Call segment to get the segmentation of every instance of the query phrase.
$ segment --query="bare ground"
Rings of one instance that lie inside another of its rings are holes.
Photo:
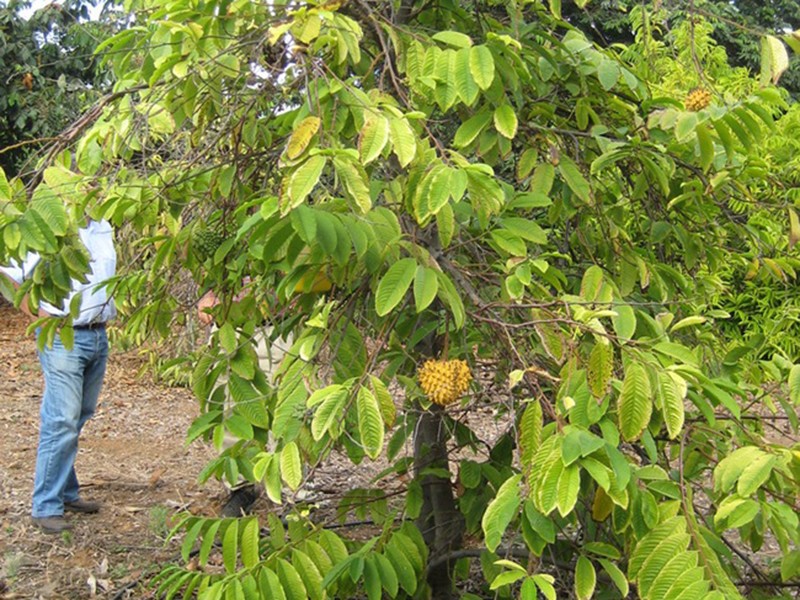
[[[182,510],[213,515],[223,494],[221,485],[213,481],[201,488],[196,482],[196,475],[211,455],[211,450],[200,444],[184,446],[185,432],[198,411],[189,390],[163,387],[136,375],[141,363],[135,354],[112,354],[96,417],[84,427],[76,466],[85,498],[103,502],[101,514],[69,517],[75,530],[60,536],[42,534],[29,523],[30,501],[38,433],[38,410],[43,385],[34,340],[25,334],[26,318],[6,305],[0,305],[0,518],[0,599],[152,598],[152,592],[145,587],[149,575],[177,556],[177,543],[163,543],[171,517]]]

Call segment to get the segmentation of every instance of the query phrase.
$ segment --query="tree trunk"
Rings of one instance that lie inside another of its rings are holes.
[[[456,505],[451,480],[431,474],[421,474],[428,468],[449,470],[449,466],[446,443],[449,437],[443,422],[443,409],[434,404],[430,410],[423,412],[416,429],[414,440],[414,460],[415,476],[422,486],[423,504],[417,524],[429,549],[429,562],[460,547],[464,528],[464,520]],[[447,560],[428,570],[427,579],[434,599],[448,599],[452,597],[452,564]]]

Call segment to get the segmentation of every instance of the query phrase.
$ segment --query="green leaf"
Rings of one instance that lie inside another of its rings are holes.
[[[267,463],[266,472],[264,479],[265,488],[269,499],[276,504],[280,505],[282,503],[281,494],[282,490],[281,488],[280,467],[278,458],[272,455]]]
[[[480,89],[473,77],[469,66],[471,53],[469,47],[464,47],[456,53],[454,64],[454,68],[455,86],[459,96],[465,105],[472,106],[477,99]]]
[[[495,66],[493,57],[489,48],[483,45],[473,46],[470,50],[469,65],[470,71],[474,80],[482,90],[487,90],[491,85],[494,79],[495,73]]]
[[[764,453],[759,455],[749,464],[743,470],[738,480],[737,493],[742,497],[747,497],[751,495],[769,479],[777,459],[773,454]]]
[[[188,561],[192,548],[200,533],[206,523],[206,521],[202,519],[197,519],[195,523],[190,527],[188,529],[181,545],[181,556],[185,562]]]
[[[218,331],[218,337],[221,347],[228,355],[232,355],[237,351],[238,343],[235,330],[231,324],[226,322]]]
[[[525,472],[529,472],[533,467],[532,462],[535,454],[541,443],[541,439],[543,424],[543,415],[542,408],[538,400],[535,399],[528,402],[520,422],[520,429],[519,442],[521,449],[521,458],[522,468]]]
[[[573,464],[563,468],[559,476],[557,486],[557,498],[556,503],[559,513],[563,517],[569,514],[574,508],[576,504],[580,487],[580,469],[577,465]]]
[[[708,319],[705,317],[696,315],[694,316],[690,316],[682,319],[673,325],[669,330],[673,333],[684,328],[705,323]]]
[[[611,579],[624,598],[628,596],[629,592],[629,584],[623,572],[613,563],[603,558],[597,560]]]
[[[564,180],[575,195],[582,201],[587,204],[591,204],[591,188],[589,183],[583,175],[577,165],[571,159],[562,154],[559,161],[558,170]]]
[[[668,371],[662,371],[658,373],[660,403],[668,433],[669,439],[675,439],[683,428],[685,408],[684,407],[684,400],[688,389],[685,380],[675,373]]]
[[[530,192],[545,195],[550,194],[555,177],[555,169],[553,165],[549,163],[540,163],[535,169],[530,184]]]
[[[382,590],[382,583],[376,562],[375,555],[370,554],[365,557],[363,578],[365,590],[367,594],[367,600],[381,600]]]
[[[333,160],[337,175],[341,179],[348,196],[352,201],[360,213],[365,214],[370,210],[372,203],[369,191],[367,175],[363,168],[350,160],[337,158]]]
[[[789,399],[796,405],[800,405],[800,364],[792,365],[788,378]]]
[[[260,586],[263,596],[271,599],[272,600],[286,600],[286,596],[284,592],[283,587],[276,573],[265,567],[262,567],[259,574]]]
[[[509,139],[513,139],[517,135],[518,123],[517,117],[512,107],[508,104],[503,104],[496,108],[494,112],[493,119],[495,128],[500,134]]]
[[[223,522],[218,520],[212,523],[204,533],[202,542],[199,550],[198,557],[199,565],[204,566],[207,564],[209,556],[216,540],[216,534]],[[189,558],[188,556],[184,560],[188,562]]]
[[[520,493],[519,486],[521,479],[521,475],[515,475],[506,480],[499,489],[495,497],[489,504],[483,516],[481,523],[485,538],[486,547],[491,551],[496,550],[506,529],[516,514],[520,503]]]
[[[462,33],[455,31],[451,31],[446,31],[438,32],[432,36],[433,40],[459,48],[467,48],[473,45],[470,37]]]
[[[577,561],[575,572],[575,589],[576,595],[579,600],[589,600],[593,596],[596,584],[596,573],[592,562],[584,556],[580,556]]]
[[[695,131],[697,136],[700,155],[700,163],[704,172],[708,171],[712,164],[715,156],[715,150],[713,141],[708,127],[704,124],[698,124]]]
[[[399,583],[397,575],[393,566],[386,556],[382,554],[373,554],[378,569],[383,587],[392,598],[396,597],[399,590]]]
[[[54,234],[58,236],[62,236],[66,234],[68,225],[68,219],[64,203],[55,197],[50,195],[42,196],[35,195],[34,199],[31,203],[30,208],[39,214]],[[1,176],[3,171],[0,171]]]
[[[417,264],[413,258],[404,258],[393,264],[379,282],[375,295],[375,299],[376,311],[379,316],[385,316],[395,308],[403,299],[416,274]]]
[[[378,402],[380,408],[381,416],[383,420],[389,428],[393,427],[395,423],[397,410],[392,397],[385,384],[376,376],[370,375],[370,381],[372,385],[373,392]]]
[[[417,139],[413,130],[407,119],[403,118],[389,118],[389,135],[393,148],[395,154],[401,167],[405,168],[411,163],[416,154],[417,144],[416,146]]]
[[[587,379],[591,391],[595,398],[599,399],[603,398],[608,391],[609,385],[613,374],[614,358],[613,348],[609,342],[597,341],[590,354],[587,369]]]
[[[436,215],[437,231],[440,243],[443,248],[447,248],[451,243],[455,230],[455,218],[453,209],[450,204],[445,204],[442,208]]]
[[[296,490],[301,484],[303,477],[302,465],[299,450],[295,442],[291,441],[285,445],[280,454],[280,468],[282,479],[291,490]]]
[[[277,561],[277,573],[287,600],[309,600],[310,596],[307,591],[302,579],[296,569],[285,559],[279,558]]]
[[[453,145],[457,148],[465,148],[474,142],[480,134],[493,119],[493,114],[487,111],[483,111],[476,114],[460,125],[455,134],[453,141]]]
[[[323,592],[322,584],[323,578],[318,568],[308,554],[298,549],[292,550],[292,564],[297,571],[308,593],[309,600],[322,600],[328,596]]]
[[[689,137],[696,129],[698,121],[697,113],[693,112],[682,112],[676,121],[675,130],[675,137],[680,142],[686,141]]]
[[[783,556],[780,569],[782,582],[786,582],[800,575],[800,550],[792,550]]]
[[[731,496],[722,501],[714,517],[714,524],[717,529],[732,529],[740,527],[752,521],[760,511],[760,507],[759,503],[751,499],[741,498]]]
[[[310,157],[291,175],[286,189],[286,193],[281,197],[281,210],[283,214],[286,214],[294,208],[302,204],[317,184],[327,161],[326,157],[319,155],[315,155]]]
[[[526,576],[526,572],[523,570],[513,570],[501,572],[493,579],[490,585],[490,590],[495,590],[504,586],[512,584]]]
[[[241,557],[243,566],[248,569],[254,567],[259,561],[259,523],[257,517],[249,517],[243,523],[241,535]]]
[[[437,295],[438,289],[438,280],[436,271],[432,269],[419,265],[416,270],[413,290],[416,309],[417,313],[421,312],[430,305]]]
[[[0,168],[0,199],[5,200],[12,200],[12,192],[6,176],[3,170]]]
[[[426,211],[425,217],[431,214],[437,214],[449,202],[453,188],[452,181],[454,170],[447,167],[444,167],[431,171],[427,177],[430,181],[428,189]]]
[[[501,220],[502,226],[510,231],[517,236],[523,239],[536,244],[543,245],[547,244],[548,240],[545,232],[536,222],[531,219],[527,219],[518,217],[506,217]]]
[[[737,449],[721,460],[714,469],[714,490],[718,492],[728,492],[733,486],[742,474],[746,467],[759,461],[763,461],[762,457],[769,456],[762,450],[755,446],[745,446]]]
[[[374,113],[374,110],[367,110],[365,114],[364,124],[360,131],[358,141],[358,146],[362,162],[365,165],[376,159],[381,153],[389,140],[390,134],[390,127],[389,122],[383,115]]]
[[[236,570],[238,547],[238,542],[239,538],[238,533],[239,522],[233,519],[226,528],[222,538],[222,552],[225,571],[229,574],[234,573]]]
[[[417,576],[409,560],[398,546],[390,543],[385,548],[384,554],[392,566],[397,576],[399,584],[409,595],[413,595],[417,588],[418,583]]]
[[[492,240],[498,247],[512,256],[523,257],[527,255],[527,247],[525,243],[521,238],[510,231],[503,229],[498,229],[490,232]]]
[[[337,420],[342,418],[342,413],[347,401],[348,395],[347,389],[339,385],[335,385],[327,387],[312,394],[308,401],[309,406],[313,406],[312,401],[316,401],[319,399],[321,403],[315,412],[311,425],[311,432],[314,440],[318,441],[333,427]],[[315,398],[320,392],[325,392],[325,395]]]
[[[652,399],[649,379],[644,367],[638,363],[632,363],[627,367],[618,403],[618,413],[620,430],[624,439],[628,441],[637,440],[649,423],[652,411]]]
[[[591,265],[585,272],[581,281],[580,294],[582,298],[588,302],[592,302],[598,299],[604,280],[604,274],[602,268],[596,265]]]
[[[357,395],[357,405],[358,427],[362,445],[367,455],[374,460],[379,456],[383,448],[384,438],[384,425],[377,399],[369,389],[369,388],[361,386]]]
[[[449,276],[437,271],[437,275],[439,282],[439,297],[451,311],[457,328],[463,327],[466,316],[464,305],[462,300]]]
[[[597,73],[598,79],[602,87],[607,91],[612,89],[616,84],[619,78],[621,72],[618,64],[611,60],[603,60],[598,66]]]

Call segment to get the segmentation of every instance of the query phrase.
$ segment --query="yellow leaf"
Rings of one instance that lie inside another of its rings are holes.
[[[286,156],[291,160],[298,158],[308,147],[314,135],[318,132],[321,122],[319,118],[314,116],[308,116],[299,123],[290,137],[287,145]]]
[[[789,247],[792,248],[800,239],[800,220],[795,210],[791,208],[788,209],[789,215],[790,228],[789,235]]]
[[[786,276],[784,272],[778,264],[773,260],[769,258],[763,258],[764,265],[780,280],[785,282]]]
[[[760,262],[758,258],[754,258],[748,267],[748,269],[745,275],[745,280],[749,280],[754,278],[758,273],[760,266]]]
[[[598,487],[596,491],[592,505],[592,519],[598,522],[601,522],[607,519],[611,514],[614,505],[612,501],[602,488]]]
[[[772,59],[771,62],[772,83],[776,84],[781,76],[788,68],[789,64],[788,54],[785,45],[777,38],[773,36],[767,36],[767,42],[769,46]]]

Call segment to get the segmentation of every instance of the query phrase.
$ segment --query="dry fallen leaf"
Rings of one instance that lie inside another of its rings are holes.
[[[149,478],[148,483],[150,487],[156,487],[162,475],[167,471],[167,467],[160,467],[151,474]]]

